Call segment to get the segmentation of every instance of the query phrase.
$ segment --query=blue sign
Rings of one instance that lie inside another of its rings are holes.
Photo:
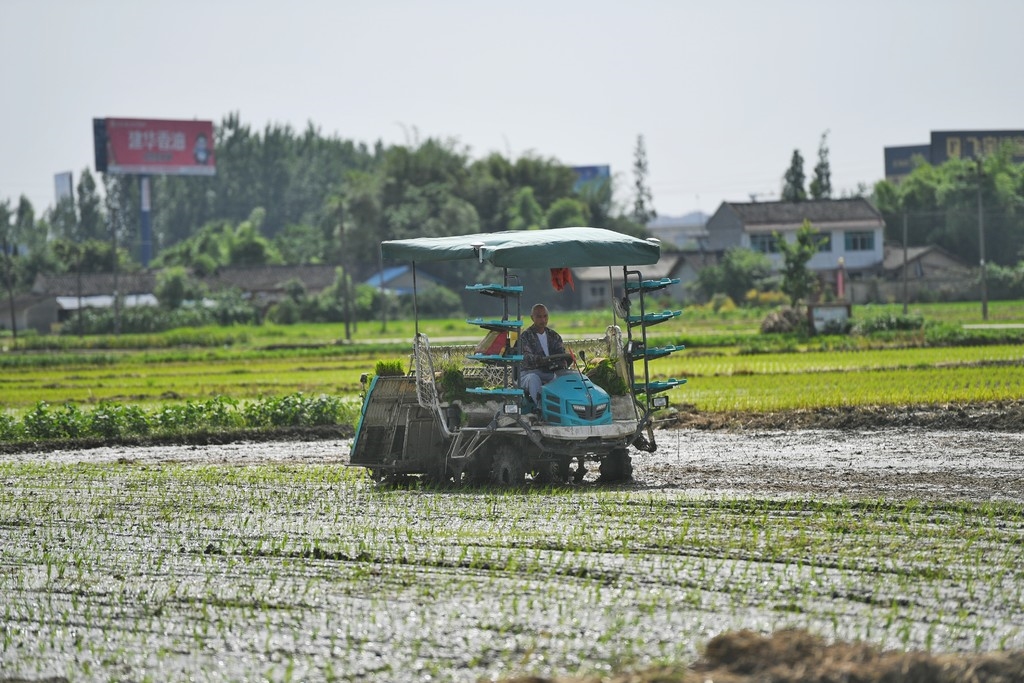
[[[579,191],[581,187],[590,183],[600,183],[610,180],[610,165],[597,165],[595,166],[580,166],[572,167],[577,176],[576,182],[574,185],[574,191]]]

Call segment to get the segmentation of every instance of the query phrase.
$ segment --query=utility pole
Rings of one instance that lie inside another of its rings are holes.
[[[902,209],[903,249],[903,270],[902,274],[903,294],[903,315],[908,316],[908,223],[905,205]]]
[[[982,317],[984,321],[988,321],[988,307],[987,278],[985,252],[985,241],[983,215],[982,184],[983,174],[982,159],[976,159],[977,177],[977,193],[978,215],[979,237],[979,250],[981,273]]]

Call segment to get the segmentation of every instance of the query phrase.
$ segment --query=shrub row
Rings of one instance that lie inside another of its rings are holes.
[[[129,437],[182,435],[189,433],[234,430],[261,430],[282,427],[306,427],[347,424],[354,421],[357,409],[339,397],[326,395],[312,396],[301,393],[265,398],[241,404],[233,399],[221,397],[199,402],[191,401],[176,405],[162,406],[148,411],[137,405],[102,403],[91,410],[84,410],[71,402],[57,408],[42,401],[20,419],[0,413],[0,442],[101,438],[110,440]]]

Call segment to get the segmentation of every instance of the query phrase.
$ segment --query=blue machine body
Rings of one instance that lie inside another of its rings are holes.
[[[611,400],[608,394],[602,389],[593,384],[589,378],[576,371],[566,371],[543,386],[540,395],[542,420],[548,424],[564,426],[586,426],[612,424]]]

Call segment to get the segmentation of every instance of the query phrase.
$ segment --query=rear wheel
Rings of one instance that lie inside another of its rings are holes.
[[[430,467],[425,475],[425,479],[428,484],[437,487],[445,486],[451,483],[451,476],[444,461]]]
[[[621,448],[613,450],[601,460],[600,469],[600,481],[605,482],[615,482],[628,481],[632,479],[633,470],[630,456],[627,449]]]
[[[521,486],[524,482],[526,471],[526,455],[510,443],[504,443],[499,445],[493,456],[493,462],[491,470],[491,479],[492,483],[503,486]]]

